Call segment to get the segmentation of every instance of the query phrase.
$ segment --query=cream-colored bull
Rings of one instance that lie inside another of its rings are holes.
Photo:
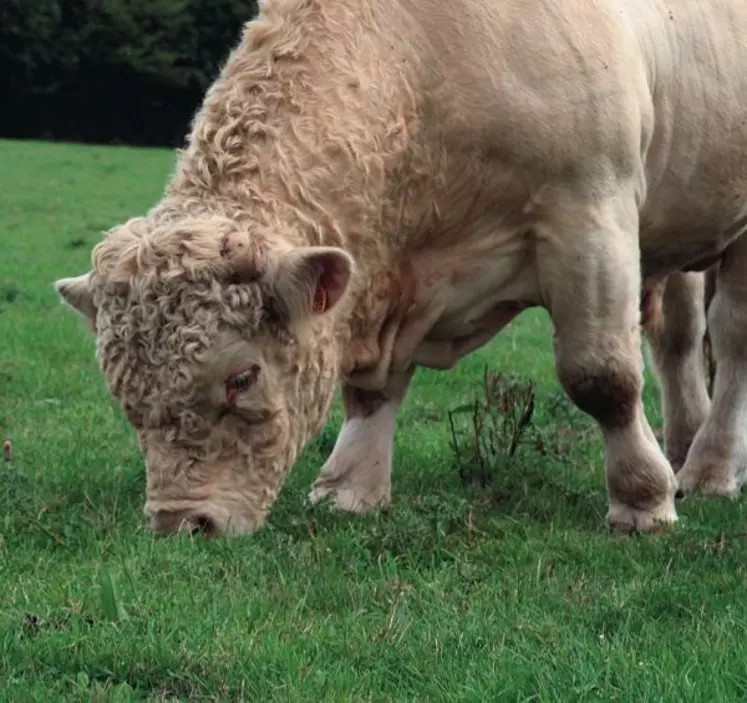
[[[94,250],[92,271],[56,283],[63,299],[91,320],[106,381],[138,433],[148,470],[146,511],[156,532],[202,526],[209,532],[247,532],[260,526],[298,453],[324,425],[336,385],[342,384],[346,423],[310,495],[314,501],[331,492],[340,507],[356,511],[389,502],[392,441],[397,410],[417,365],[446,368],[487,341],[526,307],[543,306],[552,317],[557,375],[572,400],[600,424],[605,448],[610,525],[643,530],[676,520],[675,493],[679,487],[736,495],[747,463],[743,426],[747,418],[747,115],[747,2],[735,0],[267,0],[206,96],[163,198],[152,210],[113,229]],[[641,291],[650,290],[658,313],[646,322],[663,389],[668,459],[657,443],[642,408]],[[707,316],[717,370],[712,405],[702,376],[703,275],[696,272],[718,261],[718,285]]]

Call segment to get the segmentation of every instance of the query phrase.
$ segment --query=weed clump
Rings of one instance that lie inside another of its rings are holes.
[[[525,459],[530,455],[553,459],[563,459],[568,448],[568,441],[578,439],[591,428],[561,393],[549,397],[546,403],[539,404],[534,380],[498,371],[492,371],[485,367],[483,375],[481,392],[470,402],[457,406],[448,412],[451,446],[462,485],[483,488],[490,486],[500,472],[519,460],[519,456]]]

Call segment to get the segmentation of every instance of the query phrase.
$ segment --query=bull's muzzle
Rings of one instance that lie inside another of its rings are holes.
[[[171,511],[159,510],[150,517],[150,527],[157,536],[166,536],[179,533],[201,534],[209,538],[217,536],[221,530],[216,520],[202,512],[185,510],[177,511]]]

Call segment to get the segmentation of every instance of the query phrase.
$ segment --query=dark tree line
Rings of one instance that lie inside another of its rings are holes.
[[[257,13],[257,0],[0,0],[0,136],[9,137],[180,147],[192,117],[205,92],[239,38],[244,23]]]

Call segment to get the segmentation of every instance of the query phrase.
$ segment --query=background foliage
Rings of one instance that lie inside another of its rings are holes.
[[[0,112],[0,136],[9,137],[143,145],[180,146],[195,110],[228,54],[239,39],[243,24],[257,13],[257,0],[3,0],[0,4],[0,92],[3,108]]]

